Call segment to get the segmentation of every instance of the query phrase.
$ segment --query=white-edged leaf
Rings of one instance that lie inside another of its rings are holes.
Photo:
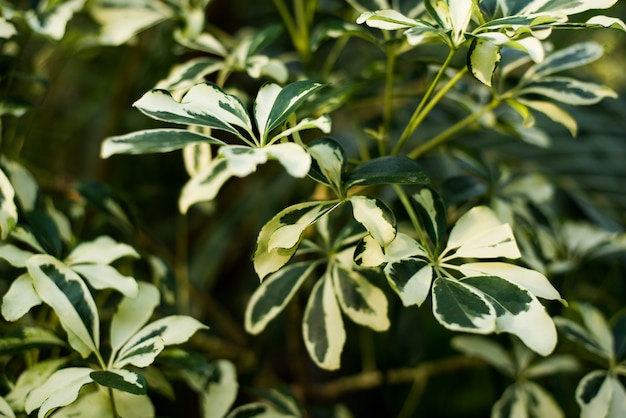
[[[508,387],[507,387],[503,394],[494,404],[491,411],[491,418],[529,418],[527,407],[527,403],[526,394],[520,389],[518,385],[514,384]]]
[[[595,370],[584,376],[580,381],[576,389],[576,401],[581,409],[580,418],[590,418],[607,417],[609,412],[613,395],[613,386],[611,377],[605,370]]]
[[[587,330],[577,323],[567,318],[561,317],[555,317],[554,320],[559,330],[569,339],[581,345],[586,349],[601,356],[603,358],[610,359],[612,350],[607,352],[595,339]]]
[[[14,161],[3,158],[2,162],[6,171],[7,176],[13,186],[15,193],[15,201],[18,202],[25,211],[34,211],[39,191],[39,187],[37,181],[31,173],[22,165]]]
[[[389,9],[373,11],[364,12],[357,18],[356,23],[359,24],[365,23],[369,26],[375,28],[387,30],[394,30],[403,29],[415,26],[415,20],[410,18],[395,10]]]
[[[302,331],[306,349],[314,363],[325,370],[335,370],[339,368],[341,363],[341,355],[346,339],[346,335],[340,310],[329,275],[325,275],[314,286],[307,303],[304,314]]]
[[[544,356],[548,355],[554,350],[557,340],[557,333],[555,324],[541,303],[528,291],[513,283],[499,277],[491,276],[476,276],[462,279],[462,283],[468,285],[481,292],[495,308],[497,316],[496,323],[496,331],[512,333],[519,337],[525,345],[534,351]],[[530,328],[528,324],[533,324]]]
[[[0,340],[0,353],[3,355],[18,352],[24,352],[30,349],[42,348],[67,347],[64,339],[62,339],[55,333],[49,329],[33,325],[28,326],[22,326],[5,334]]]
[[[128,257],[139,258],[139,255],[135,249],[128,245],[123,243],[119,243],[107,236],[101,236],[92,241],[82,243],[76,246],[64,261],[69,265],[90,263],[109,264],[118,259],[124,257]]]
[[[210,164],[213,158],[213,153],[211,149],[211,145],[206,143],[194,143],[184,147],[182,151],[185,168],[188,174],[193,177]]]
[[[472,287],[466,285],[456,280],[440,277],[435,280],[433,285],[432,296],[432,308],[435,318],[445,327],[454,331],[460,331],[483,334],[488,334],[496,330],[496,312],[494,308],[483,295]]]
[[[425,187],[418,192],[412,195],[413,202],[417,202],[416,211],[422,225],[426,231],[432,243],[437,247],[442,243],[446,230],[446,208],[442,198],[431,188]]]
[[[593,337],[596,342],[601,346],[603,351],[609,354],[609,358],[614,358],[614,340],[612,331],[607,321],[599,310],[590,304],[588,303],[576,303],[575,307],[581,314],[585,327]]]
[[[561,297],[559,293],[542,273],[516,265],[500,262],[477,262],[475,263],[468,263],[462,264],[459,268],[463,275],[467,276],[484,275],[501,277],[522,287],[538,297],[551,300],[560,300]]]
[[[222,60],[218,60],[202,57],[192,59],[172,67],[167,77],[159,81],[155,87],[159,89],[172,90],[186,90],[198,83],[203,81],[206,76],[224,68],[225,64]]]
[[[23,411],[25,407],[26,398],[31,391],[45,383],[50,376],[69,360],[68,358],[58,358],[43,360],[38,362],[29,367],[21,373],[11,390],[6,396],[6,401],[16,410]]]
[[[89,282],[92,287],[96,289],[114,289],[127,296],[134,297],[137,293],[137,281],[132,277],[123,275],[110,265],[102,264],[79,264],[72,266],[72,270],[78,273]]]
[[[543,78],[525,85],[518,93],[519,95],[534,94],[540,95],[571,105],[589,105],[597,103],[606,98],[617,98],[617,94],[612,88],[594,83],[581,81],[567,77],[552,76]]]
[[[37,9],[33,9],[27,10],[24,14],[26,21],[33,31],[37,33],[51,38],[57,41],[62,39],[65,34],[67,25],[76,12],[80,11],[84,7],[86,0],[67,0],[67,1],[55,3],[43,2],[45,3],[39,3]]]
[[[10,321],[15,321],[22,317],[33,307],[42,303],[42,300],[33,286],[33,281],[29,273],[23,273],[11,283],[10,287],[3,297],[1,311],[5,320]]]
[[[7,402],[1,395],[0,398],[0,418],[15,418],[15,415],[11,407]],[[2,23],[0,20],[0,27],[2,26],[1,23]]]
[[[113,417],[113,412],[111,409],[111,400],[109,397],[108,390],[99,387],[99,390],[83,393],[80,396],[75,402],[55,412],[54,418],[78,418]],[[113,395],[115,400],[116,412],[120,417],[155,417],[155,412],[154,406],[147,395],[135,395],[121,391],[113,390]]]
[[[380,245],[372,236],[368,234],[357,244],[354,254],[354,260],[357,265],[365,267],[376,267],[387,262],[387,258]]]
[[[516,367],[514,362],[506,350],[499,344],[489,339],[479,336],[462,335],[454,337],[451,341],[452,347],[466,355],[479,358],[498,369],[502,373],[510,377],[515,377],[516,371]]]
[[[164,129],[150,129],[137,131],[123,135],[109,137],[105,139],[101,146],[100,154],[101,158],[107,158],[112,155],[119,154],[132,154],[163,153],[181,149],[190,144],[203,143],[221,145],[225,144],[223,141],[200,133],[182,129]]]
[[[130,363],[140,367],[145,367],[150,364],[163,348],[161,347],[165,346],[184,343],[194,334],[201,329],[209,328],[192,317],[181,315],[172,315],[160,319],[145,326],[129,339],[121,348],[113,367],[118,368]],[[140,353],[142,359],[138,363],[136,355]],[[151,358],[151,360],[148,364],[144,363]],[[146,345],[146,342],[151,342],[151,344]],[[162,345],[160,348],[159,340]]]
[[[541,0],[533,0],[529,2],[521,2],[525,6],[520,10],[519,14],[527,14],[540,13],[545,14],[554,12],[555,13],[570,15],[575,14],[594,9],[606,9],[612,7],[618,0],[589,0],[567,1]]]
[[[265,83],[259,90],[254,103],[254,113],[257,127],[262,143],[265,143],[268,133],[269,121],[270,113],[272,109],[272,106],[281,90],[280,86],[274,83]]]
[[[447,0],[448,6],[448,10],[452,27],[452,38],[453,44],[458,46],[464,42],[465,38],[465,32],[472,16],[473,9],[475,1],[461,0]]]
[[[265,55],[253,55],[248,57],[245,63],[245,69],[249,76],[256,79],[263,77],[271,78],[281,84],[285,84],[287,81],[289,76],[289,72],[284,62],[279,59],[273,59]]]
[[[553,121],[562,125],[569,130],[570,134],[574,137],[577,135],[578,127],[576,120],[567,112],[560,107],[550,102],[533,100],[518,99],[518,101],[528,107],[545,115]]]
[[[101,386],[115,389],[136,395],[142,395],[147,393],[147,384],[146,380],[142,375],[132,371],[123,369],[108,369],[106,370],[91,371],[90,377]]]
[[[604,54],[604,50],[602,46],[594,42],[581,42],[559,50],[547,56],[544,61],[529,69],[523,78],[536,80],[553,74],[588,64],[597,60]]]
[[[425,301],[430,291],[433,278],[433,269],[429,262],[420,258],[404,258],[399,260],[389,262],[384,269],[385,276],[393,290],[399,295],[404,306],[418,305],[419,306]]]
[[[552,395],[540,386],[531,381],[526,381],[520,385],[522,385],[523,390],[527,393],[528,403],[527,403],[531,416],[536,417],[565,418],[565,416],[563,411]]]
[[[317,118],[305,118],[300,121],[294,126],[284,130],[272,137],[271,142],[274,143],[279,139],[293,134],[294,133],[310,129],[318,129],[327,134],[330,133],[332,126],[332,122],[331,118],[327,115],[323,115]]]
[[[617,18],[601,15],[597,15],[590,18],[586,23],[588,25],[598,25],[607,28],[613,28],[622,30],[626,32],[626,24],[622,20]]]
[[[228,168],[228,172],[232,175],[239,177],[245,177],[256,171],[258,165],[266,163],[268,158],[266,148],[253,148],[248,146],[232,145],[227,145],[219,148],[219,154],[226,160]]]
[[[135,297],[124,297],[117,307],[116,311],[111,320],[111,340],[112,356],[149,320],[154,310],[160,301],[160,294],[158,289],[155,285],[141,280],[138,284],[138,291]]]
[[[9,233],[17,223],[18,217],[17,208],[14,201],[15,193],[13,187],[4,172],[0,169],[0,239],[4,240],[7,238]]]
[[[300,144],[290,143],[283,143],[270,145],[264,148],[269,158],[277,160],[286,170],[291,177],[302,178],[308,174],[311,166],[311,157]]]
[[[396,235],[396,222],[394,214],[385,203],[378,199],[359,195],[355,195],[349,199],[353,209],[353,215],[356,221],[362,224],[369,233],[374,237],[381,247],[385,247],[392,242]]]
[[[267,123],[266,132],[269,132],[281,125],[309,96],[323,87],[323,84],[307,80],[301,80],[290,84],[282,88],[280,92],[277,94],[273,103],[260,103],[261,107],[271,105],[271,109],[267,119]]]
[[[374,285],[358,272],[335,265],[331,271],[331,277],[333,281],[335,293],[343,312],[356,323],[362,325],[367,326],[376,331],[383,331],[389,329],[390,323],[387,315],[388,305],[388,301],[383,291]]]
[[[474,77],[487,86],[492,86],[492,78],[496,68],[500,61],[501,57],[499,46],[486,40],[478,38],[473,41],[470,47],[468,58],[468,65],[471,72]]]
[[[192,205],[200,202],[213,200],[217,195],[220,189],[227,180],[234,175],[229,171],[227,159],[222,158],[214,159],[196,174],[192,176],[190,180],[184,185],[180,195],[178,204],[180,212],[185,214]]]
[[[264,330],[267,324],[279,314],[289,302],[304,280],[311,275],[317,265],[316,263],[305,262],[301,262],[287,266],[268,276],[255,291],[251,297],[246,308],[245,315],[245,327],[246,331],[252,334],[258,334]]]
[[[559,373],[569,373],[578,371],[580,368],[580,363],[575,356],[566,354],[555,354],[537,361],[526,369],[525,375],[531,378],[537,378],[551,375]]]
[[[26,399],[25,406],[25,412],[30,413],[39,407],[37,418],[45,418],[50,410],[68,405],[77,399],[81,388],[86,384],[92,381],[89,375],[94,369],[82,367],[73,367],[59,370],[55,372],[47,379],[45,383],[31,391]]]
[[[97,307],[93,298],[86,285],[80,276],[60,261],[48,255],[36,255],[27,260],[27,269],[33,281],[33,286],[43,301],[54,310],[67,333],[70,345],[80,353],[84,358],[98,351],[100,337],[100,325]]]
[[[310,175],[317,181],[327,184],[336,188],[340,188],[343,182],[346,169],[347,158],[343,149],[337,141],[329,137],[325,137],[316,140],[309,145],[308,150],[313,159],[312,169]]]
[[[237,380],[237,372],[234,364],[228,360],[221,359],[214,362],[215,372],[210,376],[209,381],[205,389],[201,394],[201,402],[202,418],[223,418],[228,412],[232,406],[236,398],[239,386]]]

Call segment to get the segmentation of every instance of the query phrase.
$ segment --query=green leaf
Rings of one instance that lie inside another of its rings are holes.
[[[341,190],[346,171],[346,166],[347,158],[341,144],[331,137],[322,137],[314,141],[309,145],[308,150],[313,159],[312,166],[309,175],[315,180],[323,184],[329,185],[337,190]]]
[[[534,351],[544,356],[548,355],[554,350],[557,340],[557,333],[555,324],[542,305],[531,293],[515,284],[496,276],[476,276],[463,278],[461,282],[480,291],[495,308],[497,317],[496,322],[496,331],[512,333],[519,337],[525,345]],[[533,324],[532,328],[528,328],[528,324]]]
[[[615,358],[620,359],[626,354],[626,312],[622,311],[617,316],[613,318],[612,323],[612,330],[614,341],[614,348]]]
[[[65,347],[66,343],[53,332],[47,329],[36,326],[24,326],[10,332],[5,333],[0,340],[0,354],[5,355],[24,351],[35,348]]]
[[[270,106],[271,108],[268,115],[265,132],[269,132],[283,124],[290,115],[294,113],[301,104],[311,95],[323,87],[323,85],[309,80],[302,80],[290,84],[281,89],[272,102],[265,102],[259,103],[255,102],[255,110],[257,106],[261,107]]]
[[[26,399],[25,406],[25,411],[29,414],[39,407],[38,418],[43,418],[47,416],[49,412],[57,408],[68,405],[77,399],[81,388],[92,381],[89,375],[93,370],[89,368],[81,367],[71,367],[58,370],[49,377],[44,384],[36,388],[30,392]]]
[[[281,211],[263,226],[257,239],[257,245],[254,256],[254,267],[261,281],[268,274],[278,270],[289,261],[297,249],[305,229],[319,220],[319,218],[327,214],[341,204],[337,202],[319,202],[315,201],[300,203],[289,207]]]
[[[452,228],[444,254],[456,248],[455,257],[495,258],[503,257],[515,259],[521,256],[512,231],[509,225],[501,222],[492,210],[484,206],[476,206],[471,209],[460,218]]]
[[[23,273],[11,283],[10,287],[3,297],[1,311],[4,318],[8,321],[15,321],[21,318],[32,308],[42,303],[42,300],[35,290],[31,276],[27,273]]]
[[[345,183],[346,190],[352,187],[357,186],[380,184],[428,184],[429,180],[419,164],[413,159],[403,156],[386,156],[369,160],[355,167],[350,173]]]
[[[118,259],[124,257],[128,257],[139,258],[139,255],[135,249],[128,245],[123,243],[119,243],[107,236],[101,236],[92,241],[84,242],[76,246],[66,258],[64,261],[69,265],[86,264],[90,264],[94,263],[101,264],[109,264]]]
[[[140,281],[138,284],[138,291],[135,297],[125,296],[118,305],[116,311],[111,320],[111,344],[112,352],[111,356],[114,356],[122,346],[125,343],[144,325],[148,322],[154,310],[160,301],[160,294],[157,287],[148,282]]]
[[[467,65],[474,77],[487,86],[492,86],[492,78],[496,68],[501,59],[500,48],[498,45],[483,39],[477,38],[472,41],[467,55],[468,59]]]
[[[453,338],[450,346],[468,356],[479,358],[497,369],[506,376],[512,377],[516,377],[516,366],[513,360],[507,351],[499,344],[485,337],[479,336],[460,335]]]
[[[5,240],[8,236],[8,235],[17,223],[18,217],[17,208],[14,201],[15,193],[13,187],[4,172],[0,169],[0,239]]]
[[[101,158],[107,158],[112,155],[117,154],[134,154],[163,153],[181,149],[190,144],[204,143],[220,145],[225,145],[223,141],[217,139],[203,134],[181,129],[149,129],[134,132],[124,135],[108,137],[102,144],[100,154]]]
[[[252,334],[258,334],[264,330],[267,324],[279,314],[289,302],[306,278],[310,276],[315,269],[318,263],[303,262],[296,263],[281,269],[267,277],[255,291],[249,300],[245,313],[245,325],[246,331]]]
[[[34,287],[41,299],[55,311],[63,327],[68,334],[69,344],[85,358],[98,351],[100,336],[100,323],[96,304],[85,283],[78,275],[67,266],[53,257],[46,255],[35,255],[27,261],[28,271],[32,278]]]
[[[168,91],[158,89],[154,89],[148,92],[138,100],[134,104],[141,112],[154,119],[172,123],[198,125],[229,132],[243,139],[236,127],[241,127],[253,137],[251,122],[244,106],[237,97],[226,93],[212,83],[201,83],[192,87],[183,98],[181,102],[176,101]]]
[[[526,84],[518,93],[519,95],[534,94],[541,95],[571,105],[589,105],[597,103],[606,98],[617,98],[616,92],[608,87],[594,83],[584,82],[568,77],[554,77],[545,77],[540,80]]]
[[[306,348],[312,360],[320,367],[327,370],[335,370],[339,368],[341,363],[341,355],[346,339],[346,335],[340,309],[333,288],[331,276],[326,275],[317,281],[310,295],[305,309],[303,321],[303,336]]]
[[[483,334],[487,334],[495,331],[496,327],[496,310],[483,294],[472,287],[456,280],[440,277],[435,280],[433,287],[432,304],[433,315],[445,327],[454,331],[460,331]]]
[[[384,270],[385,275],[391,287],[400,297],[404,306],[418,305],[419,306],[424,302],[429,293],[433,277],[433,271],[432,267],[428,261],[417,258],[407,258],[388,263]]]
[[[206,76],[222,69],[225,65],[224,61],[201,57],[192,59],[172,67],[167,77],[159,82],[156,87],[167,90],[186,90],[198,83],[203,81]]]
[[[334,290],[342,310],[346,315],[356,323],[362,325],[367,326],[376,331],[384,331],[388,329],[390,324],[387,314],[388,306],[388,302],[386,297],[382,290],[372,284],[363,276],[357,272],[352,270],[348,270],[338,265],[334,265],[331,271],[331,275],[333,282]]]
[[[443,242],[447,226],[446,209],[444,202],[437,192],[430,188],[424,187],[419,192],[412,195],[413,202],[418,203],[413,206],[419,219],[421,224],[424,228],[430,239],[437,249]]]
[[[223,158],[216,158],[204,167],[187,182],[183,187],[178,203],[180,212],[185,214],[193,204],[200,202],[214,200],[223,184],[233,175],[229,169],[227,160]]]
[[[391,210],[385,203],[378,199],[359,195],[355,195],[349,199],[352,206],[354,219],[365,227],[365,228],[379,244],[383,248],[393,241],[396,235],[396,223],[395,216]]]
[[[205,389],[201,394],[201,402],[202,418],[223,418],[228,412],[236,399],[238,389],[237,374],[235,366],[231,361],[222,359],[215,362],[215,368]]]
[[[147,384],[146,380],[142,375],[129,370],[125,370],[107,369],[109,370],[95,371],[91,372],[89,376],[96,382],[102,386],[115,389],[136,395],[142,395],[147,393]]]

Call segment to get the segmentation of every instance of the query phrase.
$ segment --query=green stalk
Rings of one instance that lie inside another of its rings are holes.
[[[418,236],[419,241],[427,252],[431,253],[430,247],[429,247],[425,236],[420,223],[415,212],[413,207],[405,191],[397,184],[391,184],[394,190],[398,196],[406,211],[416,232]],[[433,254],[428,254],[431,259]]]
[[[457,76],[460,78],[459,74],[449,81],[444,89],[444,94],[437,94],[430,103],[429,101],[443,74],[450,64],[456,52],[456,49],[452,48],[445,60],[413,114],[410,120],[393,150],[391,155],[397,155],[413,133],[419,126],[423,120],[430,111],[452,86],[458,81]],[[465,73],[461,69],[460,74]],[[454,80],[453,84],[450,83]]]
[[[453,137],[457,133],[481,117],[481,116],[497,107],[500,103],[500,99],[494,98],[491,102],[480,110],[467,116],[467,117],[451,126],[447,129],[431,139],[415,148],[407,154],[411,158],[417,158],[426,152],[446,141]]]
[[[117,411],[116,404],[115,402],[112,388],[108,388],[108,390],[110,401],[113,417],[114,418],[120,418],[120,416],[118,412]]]

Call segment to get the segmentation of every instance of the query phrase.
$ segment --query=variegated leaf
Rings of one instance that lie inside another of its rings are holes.
[[[249,300],[245,313],[245,327],[247,332],[254,334],[258,334],[264,330],[267,324],[279,314],[285,307],[307,277],[309,277],[318,263],[302,262],[293,264],[281,269],[267,277],[255,291]]]
[[[6,400],[15,410],[24,411],[26,399],[29,393],[46,382],[51,375],[55,372],[63,365],[69,361],[69,358],[57,358],[53,359],[43,360],[36,363],[29,367],[21,373],[11,390],[6,396]]]
[[[123,275],[110,265],[102,264],[80,264],[72,266],[72,269],[86,279],[93,288],[98,289],[114,289],[127,296],[134,297],[137,293],[137,281],[132,277]]]
[[[452,43],[457,46],[462,44],[465,40],[465,32],[472,16],[474,5],[478,3],[478,2],[474,0],[470,1],[466,0],[446,0],[448,7],[452,32]],[[428,5],[430,1],[426,1],[425,4]],[[444,2],[438,1],[439,4]]]
[[[468,276],[483,275],[500,277],[512,282],[529,291],[536,296],[546,299],[555,300],[560,300],[561,297],[559,293],[544,275],[536,271],[508,263],[496,262],[478,262],[474,263],[468,263],[462,264],[459,268],[463,275]]]
[[[579,383],[576,389],[576,401],[581,409],[580,418],[586,418],[607,417],[616,418],[620,415],[608,415],[612,404],[614,385],[613,379],[605,370],[595,370],[584,376]]]
[[[34,32],[51,38],[57,41],[61,40],[65,34],[67,25],[74,15],[84,7],[86,0],[70,0],[60,3],[45,3],[39,4],[39,7],[27,10],[24,15],[28,24]]]
[[[597,103],[606,98],[617,98],[617,93],[609,87],[594,83],[581,81],[567,77],[551,76],[553,77],[545,77],[539,80],[526,84],[518,93],[519,95],[536,94],[540,95],[571,105],[589,105]]]
[[[80,390],[85,384],[93,382],[89,375],[93,370],[89,368],[77,367],[60,369],[54,373],[47,379],[45,383],[31,391],[26,399],[25,406],[25,411],[29,414],[36,409],[39,409],[37,417],[42,418],[46,417],[51,410],[71,404],[78,398]]]
[[[139,255],[135,249],[128,245],[123,243],[119,243],[107,236],[101,236],[92,241],[81,243],[75,247],[64,261],[69,265],[90,263],[105,264],[109,264],[118,259],[124,257],[128,257],[139,258]]]
[[[204,390],[201,394],[201,402],[202,418],[223,418],[229,411],[236,399],[238,388],[237,375],[237,371],[234,364],[230,361],[221,359],[213,363],[215,369],[209,378],[209,382]]]
[[[36,255],[27,260],[27,269],[33,280],[34,287],[42,300],[54,310],[68,335],[70,345],[84,357],[98,351],[100,336],[100,325],[97,307],[92,296],[83,280],[67,266],[53,257],[46,255]]]
[[[468,53],[468,66],[473,76],[485,85],[490,86],[492,85],[492,78],[496,68],[500,61],[501,57],[499,46],[487,40],[476,38],[471,44]]]
[[[110,369],[106,370],[92,371],[89,375],[93,380],[102,386],[115,389],[136,395],[142,395],[147,393],[147,383],[145,378],[140,374],[129,370],[119,369]]]
[[[412,199],[418,205],[413,205],[420,221],[431,241],[437,248],[442,244],[447,225],[446,216],[446,207],[441,197],[431,188],[425,187],[418,192],[412,195]]]
[[[577,134],[578,127],[576,120],[566,111],[550,102],[533,100],[519,99],[518,102],[528,107],[545,115],[553,121],[562,125],[569,130],[570,133],[574,138]]]
[[[496,331],[496,310],[483,294],[472,287],[456,280],[440,277],[434,281],[432,293],[432,308],[435,318],[445,327],[454,331],[460,331],[483,334],[488,334]]]
[[[7,238],[9,233],[17,223],[18,217],[17,208],[14,201],[15,193],[13,187],[4,172],[0,169],[0,239],[4,240]]]
[[[152,129],[136,131],[128,134],[106,138],[102,144],[100,154],[101,158],[107,158],[112,155],[117,154],[134,154],[163,153],[181,149],[190,144],[205,143],[209,144],[224,145],[224,142],[215,138],[199,133],[187,130],[179,129]]]
[[[385,247],[392,242],[396,235],[396,223],[395,216],[391,210],[385,203],[378,199],[359,195],[355,195],[350,198],[353,210],[353,215],[355,220],[363,225],[368,232],[374,237],[381,247]]]
[[[485,337],[477,336],[462,335],[453,337],[451,344],[452,347],[466,355],[479,358],[497,369],[506,376],[515,377],[516,373],[516,366],[513,360],[507,351],[499,344]]]
[[[298,122],[295,126],[282,130],[277,134],[271,138],[271,143],[274,143],[280,139],[301,131],[311,129],[318,129],[327,134],[331,132],[332,126],[332,121],[328,115],[323,115],[317,118],[305,118]]]
[[[227,162],[229,174],[239,177],[245,177],[256,171],[258,165],[266,163],[268,156],[265,148],[253,148],[248,146],[230,145],[220,147],[219,153]]]
[[[612,7],[618,0],[581,0],[575,1],[553,0],[533,0],[529,2],[523,2],[519,3],[524,7],[520,10],[519,14],[548,13],[556,13],[570,15],[579,13],[595,9],[606,9]]]
[[[530,68],[524,76],[525,79],[537,80],[544,77],[588,64],[597,60],[604,54],[604,50],[602,46],[594,42],[584,42],[575,44],[559,50],[549,55],[540,63]]]
[[[8,290],[3,297],[1,311],[4,318],[8,321],[15,321],[22,317],[33,307],[42,303],[42,299],[35,290],[31,276],[27,273],[24,273],[12,282]]]
[[[417,258],[406,258],[395,261],[389,262],[384,270],[385,275],[392,289],[399,295],[404,306],[418,305],[419,306],[425,301],[430,291],[433,278],[433,269],[429,262],[423,259]]]
[[[587,330],[577,323],[567,318],[561,317],[555,317],[554,321],[560,331],[569,339],[579,344],[588,350],[599,355],[603,358],[610,359],[611,353],[606,351]]]
[[[257,246],[254,256],[254,264],[255,270],[261,280],[268,274],[276,271],[287,263],[294,254],[306,228],[338,206],[339,202],[304,202],[289,207],[280,212],[262,227],[257,240]]]
[[[153,336],[147,336],[144,340],[135,342],[131,347],[124,346],[122,351],[118,354],[112,366],[116,368],[122,368],[128,365],[132,365],[137,367],[144,368],[150,366],[158,355],[164,350],[165,346],[163,339],[158,335]]]
[[[605,27],[606,28],[613,28],[622,30],[626,32],[626,23],[622,20],[617,18],[601,15],[597,15],[590,18],[586,23],[588,25]]]
[[[310,295],[305,309],[302,329],[305,346],[312,360],[320,367],[327,370],[335,370],[339,368],[341,363],[341,355],[346,339],[346,335],[340,309],[333,288],[331,276],[326,275],[315,284]]]
[[[358,266],[369,267],[376,267],[388,261],[383,250],[376,240],[370,235],[366,235],[356,246],[354,254],[354,261]]]
[[[573,307],[580,312],[586,329],[590,332],[594,339],[602,348],[603,352],[608,353],[610,358],[614,358],[614,340],[612,331],[607,321],[599,310],[590,304],[588,303],[576,303]]]
[[[24,326],[6,333],[0,340],[0,354],[11,354],[17,352],[23,352],[30,349],[37,348],[66,347],[68,345],[53,332],[47,329],[36,326]]]
[[[156,88],[168,90],[185,90],[204,80],[204,77],[222,69],[225,65],[224,61],[201,57],[189,60],[184,63],[176,65],[172,67],[167,77],[157,83]]]
[[[386,30],[394,30],[403,29],[415,26],[415,20],[410,18],[395,10],[389,9],[373,11],[364,12],[357,18],[356,23],[359,24],[365,23],[371,27]]]
[[[491,418],[529,418],[527,407],[528,400],[524,391],[522,391],[515,383],[506,389],[503,394],[494,404],[491,411]]]
[[[245,404],[232,410],[225,418],[297,418],[293,415],[284,414],[275,410],[275,409],[263,403],[257,402]]]
[[[334,290],[342,310],[346,315],[356,323],[362,325],[367,326],[376,331],[383,331],[389,329],[390,323],[387,315],[388,305],[388,301],[383,291],[375,286],[359,273],[355,271],[346,269],[341,266],[335,265],[331,271],[331,277],[333,281]]]
[[[2,161],[3,166],[15,192],[15,202],[18,202],[25,211],[29,212],[35,210],[36,203],[39,192],[39,187],[37,181],[31,173],[22,165],[14,161],[3,158]]]
[[[257,104],[258,100],[255,103],[255,107],[271,107],[267,117],[266,128],[265,132],[270,132],[284,123],[290,115],[294,113],[301,104],[311,95],[323,87],[322,84],[308,80],[297,81],[286,86],[281,89],[272,101],[262,101]]]
[[[525,370],[525,375],[531,378],[537,378],[562,373],[570,373],[580,370],[581,366],[577,358],[572,355],[564,354],[555,354],[545,358],[541,359],[535,362]]]
[[[180,212],[185,214],[191,206],[199,202],[210,201],[214,199],[225,182],[233,175],[229,169],[227,160],[223,158],[216,158],[200,170],[197,174],[193,175],[189,181],[184,185],[178,203]]]
[[[543,306],[531,293],[515,284],[499,277],[491,276],[476,276],[462,279],[462,283],[472,287],[482,293],[493,306],[496,312],[496,331],[512,333],[519,337],[525,345],[534,351],[544,356],[548,355],[554,350],[557,340],[556,327],[552,319],[548,314]],[[527,324],[534,324],[530,329]]]
[[[54,418],[79,418],[108,417],[114,415],[111,406],[111,401],[108,391],[103,389],[84,393],[73,403],[55,412]],[[147,417],[155,417],[155,408],[147,395],[136,395],[113,389],[112,393],[114,397],[116,409],[116,414],[122,417],[132,417],[136,416]]]
[[[272,106],[281,90],[280,86],[274,83],[265,83],[259,90],[254,105],[254,113],[256,124],[262,143],[265,144],[269,132],[269,119],[272,108]]]
[[[111,338],[112,358],[124,344],[149,320],[154,310],[160,301],[160,294],[157,287],[148,282],[140,281],[138,284],[138,291],[135,297],[126,296],[118,305],[116,311],[111,320]]]
[[[312,160],[310,156],[303,147],[298,144],[286,142],[288,143],[283,143],[270,145],[264,148],[269,158],[277,160],[286,170],[291,177],[302,178],[306,176],[310,169]]]
[[[308,150],[314,160],[309,175],[317,181],[331,186],[340,189],[345,176],[347,159],[342,146],[335,140],[329,137],[324,137],[314,141],[309,145]]]

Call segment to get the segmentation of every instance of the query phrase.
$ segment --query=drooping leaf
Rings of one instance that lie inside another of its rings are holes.
[[[556,326],[542,304],[528,291],[511,282],[495,276],[476,276],[463,278],[461,282],[481,292],[494,307],[497,315],[496,324],[496,331],[512,333],[519,337],[527,347],[544,356],[548,355],[554,350],[557,340]],[[528,328],[528,324],[533,324],[532,328]]]
[[[46,417],[51,410],[71,404],[77,399],[81,388],[86,384],[92,381],[89,375],[93,370],[85,367],[71,367],[58,370],[49,377],[46,382],[29,393],[26,399],[25,406],[25,411],[29,414],[36,409],[40,408],[36,417],[41,418]]]
[[[4,318],[8,321],[15,321],[24,316],[32,308],[42,303],[42,299],[35,290],[31,276],[27,273],[23,273],[11,283],[10,287],[3,297],[1,311]]]
[[[96,264],[109,264],[118,259],[124,257],[128,257],[139,258],[139,255],[135,249],[128,245],[123,243],[119,243],[107,236],[101,236],[92,241],[84,242],[75,247],[64,261],[69,265],[98,263]]]
[[[596,9],[606,9],[612,7],[618,0],[581,0],[570,2],[571,1],[548,0],[533,0],[529,2],[521,2],[518,4],[514,1],[507,0],[507,3],[516,4],[516,7],[522,7],[519,13],[524,14],[543,13],[541,14],[553,13],[551,12],[569,15],[581,13],[585,11]]]
[[[47,329],[36,326],[24,326],[10,332],[5,333],[0,340],[0,354],[4,355],[24,351],[35,348],[60,347],[65,347],[66,343],[53,332]]]
[[[434,283],[432,293],[432,308],[435,318],[445,327],[454,331],[460,331],[483,334],[487,334],[496,331],[496,310],[483,294],[472,287],[458,281],[442,277],[438,277]]]
[[[112,155],[119,154],[134,154],[163,153],[181,149],[190,144],[205,143],[209,144],[224,145],[223,141],[203,134],[187,130],[179,129],[167,129],[152,129],[136,131],[128,134],[117,136],[108,137],[102,144],[100,154],[101,158],[107,158]]]
[[[349,174],[345,182],[345,190],[357,186],[380,184],[428,184],[429,180],[419,164],[413,159],[403,156],[385,156],[371,159],[356,166]]]
[[[484,337],[478,336],[460,335],[453,338],[451,342],[452,347],[466,355],[479,358],[498,369],[502,373],[510,377],[515,377],[516,371],[516,366],[508,352],[499,344],[491,340]]]
[[[100,338],[100,325],[98,312],[95,302],[84,281],[73,271],[67,266],[51,256],[45,255],[35,255],[27,261],[28,272],[32,278],[34,287],[42,300],[54,310],[67,333],[70,345],[85,358],[98,350]]]
[[[392,288],[400,297],[404,306],[418,305],[419,306],[424,302],[430,292],[431,285],[433,278],[433,269],[429,262],[420,258],[406,258],[395,261],[389,262],[384,270],[385,275]]]
[[[420,221],[431,241],[437,249],[443,243],[443,239],[445,234],[447,225],[446,208],[442,198],[432,188],[424,187],[419,192],[412,195],[413,202],[416,202],[413,206]]]
[[[15,193],[13,187],[4,172],[0,169],[0,239],[5,240],[10,232],[17,223],[18,217],[17,208],[14,201]]]
[[[327,370],[335,370],[339,368],[341,363],[341,356],[346,338],[346,334],[342,320],[340,308],[333,290],[332,279],[326,275],[315,284],[310,295],[305,309],[303,321],[303,336],[306,348],[312,360],[320,367]]]
[[[281,312],[289,302],[295,293],[307,277],[309,277],[318,263],[302,262],[290,265],[277,271],[264,279],[260,286],[255,290],[248,303],[245,313],[245,325],[246,331],[254,334],[258,334],[264,330],[267,324]]]
[[[142,395],[147,393],[147,383],[145,378],[140,374],[129,370],[121,369],[110,369],[106,370],[92,371],[89,375],[93,380],[102,386],[115,389],[136,395]]]
[[[390,323],[387,314],[388,302],[386,297],[382,290],[372,284],[363,276],[357,272],[352,270],[348,270],[341,266],[335,264],[331,271],[331,275],[333,282],[334,290],[342,310],[346,315],[356,323],[369,327],[376,331],[383,331],[389,329]]]
[[[385,203],[378,199],[359,195],[356,195],[349,198],[353,209],[353,215],[355,220],[363,225],[368,232],[374,237],[381,247],[385,247],[392,242],[396,235],[396,223],[395,216],[391,210]]]
[[[201,393],[201,402],[202,418],[222,418],[228,413],[236,398],[239,385],[237,381],[237,372],[234,364],[228,360],[221,359],[214,363],[215,369],[210,378],[205,390]]]

